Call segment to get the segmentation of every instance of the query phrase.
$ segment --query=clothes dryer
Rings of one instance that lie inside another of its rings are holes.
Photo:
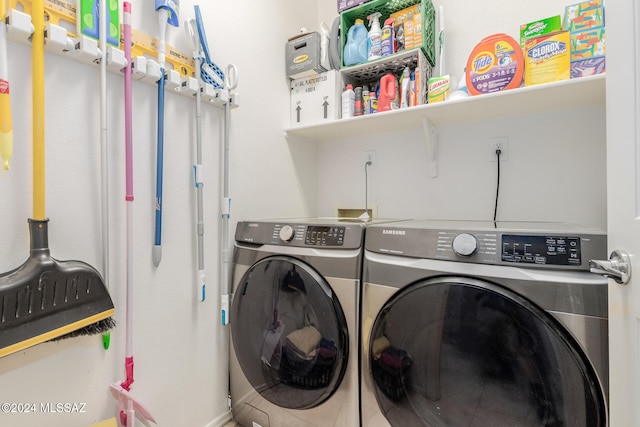
[[[367,230],[363,267],[361,409],[363,426],[406,427],[429,426],[551,426],[600,427],[608,425],[608,331],[607,280],[589,272],[589,259],[606,259],[606,236],[602,232],[582,229],[567,224],[412,221],[406,223],[375,225]]]
[[[281,427],[356,426],[360,425],[358,359],[359,331],[358,324],[362,261],[365,227],[372,222],[331,219],[276,220],[239,222],[236,229],[232,279],[234,291],[231,310],[231,397],[233,418],[243,426],[260,427]]]

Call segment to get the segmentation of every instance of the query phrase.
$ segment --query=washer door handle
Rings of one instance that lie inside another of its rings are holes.
[[[593,273],[600,274],[616,281],[616,283],[625,285],[630,281],[631,275],[631,264],[629,256],[626,252],[619,250],[614,250],[611,254],[609,260],[589,260],[590,271]]]

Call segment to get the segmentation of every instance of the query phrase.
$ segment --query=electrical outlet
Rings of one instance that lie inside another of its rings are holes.
[[[366,165],[368,163],[366,162],[371,162],[368,166],[369,169],[375,168],[376,164],[376,151],[374,150],[369,150],[364,152],[364,161]]]
[[[497,158],[496,150],[501,150],[500,157],[500,161],[507,161],[508,157],[507,158],[508,152],[508,137],[492,137],[489,141],[489,161],[496,162],[498,157]]]

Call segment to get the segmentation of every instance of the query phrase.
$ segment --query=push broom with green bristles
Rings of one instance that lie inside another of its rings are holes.
[[[16,269],[0,275],[0,358],[46,341],[75,336],[101,333],[113,327],[114,306],[102,278],[96,269],[80,261],[59,261],[51,257],[48,245],[48,220],[45,215],[44,84],[44,0],[32,0],[32,19],[34,30],[32,38],[33,90],[33,218],[29,219],[30,241],[30,255],[26,262]]]

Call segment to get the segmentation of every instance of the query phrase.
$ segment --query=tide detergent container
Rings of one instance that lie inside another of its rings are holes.
[[[343,59],[345,67],[346,66],[358,64],[367,61],[368,55],[368,32],[362,19],[356,19],[355,23],[349,30],[347,36],[347,40],[344,47]]]
[[[495,34],[485,38],[474,48],[469,57],[466,68],[466,81],[469,94],[474,95],[489,93],[520,87],[523,81],[524,61],[522,50],[519,43],[511,37],[505,34]]]

